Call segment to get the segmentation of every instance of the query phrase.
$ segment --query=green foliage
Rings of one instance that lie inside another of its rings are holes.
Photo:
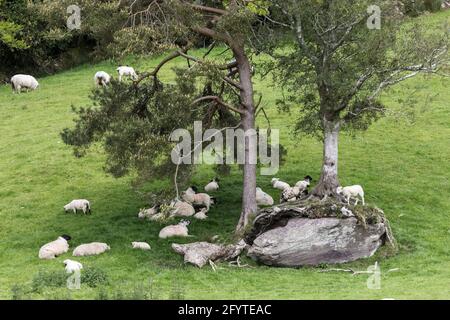
[[[81,270],[81,284],[85,284],[92,288],[93,288],[97,287],[101,285],[105,285],[109,283],[109,280],[107,275],[106,272],[99,268],[95,267],[89,267]]]

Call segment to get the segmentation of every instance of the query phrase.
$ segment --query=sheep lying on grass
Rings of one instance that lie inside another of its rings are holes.
[[[159,238],[164,239],[171,237],[189,237],[188,230],[187,226],[191,223],[187,220],[182,220],[176,225],[171,225],[167,226],[162,229],[161,230],[159,234]]]
[[[197,188],[195,187],[191,187],[182,193],[182,198],[187,202],[188,202],[193,205],[201,206],[205,206],[209,212],[210,207],[214,202],[212,197],[205,193],[195,193],[197,192]]]
[[[103,71],[98,71],[94,76],[94,80],[96,85],[99,86],[106,86],[110,83],[111,77],[109,74]]]
[[[14,75],[11,79],[11,84],[13,92],[18,93],[20,93],[22,89],[30,90],[35,90],[39,87],[39,83],[38,82],[34,77],[30,75],[18,74],[19,75]]]
[[[65,253],[68,251],[69,247],[68,241],[72,238],[71,237],[67,235],[62,235],[55,240],[42,246],[39,251],[39,258],[42,259],[53,259],[60,255]]]
[[[121,66],[116,69],[118,73],[119,77],[118,78],[119,82],[121,82],[123,77],[125,76],[129,77],[133,80],[136,81],[138,78],[137,74],[134,69],[134,68],[127,66]]]
[[[91,242],[93,243],[84,244],[77,246],[73,252],[73,256],[84,256],[97,255],[102,253],[108,250],[110,250],[110,247],[105,243],[95,242]]]
[[[77,210],[79,210],[83,211],[84,214],[89,213],[91,213],[91,208],[90,203],[88,200],[84,199],[77,199],[79,200],[74,200],[72,201],[68,204],[64,206],[64,210],[65,212],[69,211],[73,211],[73,213],[77,214]]]
[[[195,214],[195,210],[193,206],[189,203],[184,201],[175,200],[169,205],[174,209],[171,214],[174,217],[187,217],[192,216]]]
[[[158,212],[160,208],[160,205],[155,205],[154,207],[147,209],[141,209],[139,213],[138,214],[138,218],[141,219],[152,219]]]
[[[198,219],[199,220],[203,220],[207,219],[208,216],[207,215],[208,212],[206,208],[202,208],[199,212],[195,213],[194,218]]]
[[[80,263],[76,261],[68,259],[67,259],[62,262],[64,263],[66,272],[71,274],[72,273],[79,271],[82,269],[83,269],[83,265]]]
[[[148,243],[144,242],[132,242],[132,248],[135,249],[147,250],[151,250],[151,246]]]
[[[285,190],[285,189],[290,187],[291,186],[287,183],[282,181],[281,182],[279,178],[273,178],[271,181],[273,187],[280,190]]]
[[[336,192],[338,195],[342,195],[346,199],[348,206],[350,203],[350,199],[355,199],[355,207],[357,204],[360,197],[364,206],[365,204],[364,193],[363,188],[359,185],[352,185],[354,186],[341,187],[341,186],[337,188]]]
[[[257,187],[256,190],[256,202],[258,206],[272,206],[274,203],[274,201],[272,197],[268,194],[264,192],[261,188]]]
[[[204,188],[206,192],[213,192],[218,190],[219,188],[219,183],[218,185],[219,179],[217,178],[215,178],[209,182]]]

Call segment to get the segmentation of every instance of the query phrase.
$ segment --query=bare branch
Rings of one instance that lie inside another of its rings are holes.
[[[223,106],[230,110],[240,114],[244,114],[244,110],[234,107],[226,103],[219,98],[221,97],[215,96],[204,96],[193,101],[191,105],[193,105],[197,104],[201,102],[207,101],[211,101],[211,100],[217,103],[218,104]]]

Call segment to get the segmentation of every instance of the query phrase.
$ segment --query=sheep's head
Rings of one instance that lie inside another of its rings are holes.
[[[186,226],[188,226],[191,222],[188,220],[181,220],[179,223],[179,225]]]
[[[279,182],[279,178],[272,178],[271,183],[273,184],[277,182],[278,180]]]
[[[310,183],[311,181],[312,183],[313,179],[311,176],[308,175],[304,177],[304,180]]]
[[[60,236],[62,237],[60,238],[63,238],[67,241],[71,240],[71,236],[64,234]]]
[[[66,213],[69,209],[69,207],[68,209],[69,205],[65,205],[63,208]]]
[[[198,188],[196,186],[192,186],[187,190],[191,189],[194,193],[197,193],[198,192]]]
[[[343,188],[344,187],[340,186],[336,188],[336,193],[339,195],[341,195],[343,190]]]

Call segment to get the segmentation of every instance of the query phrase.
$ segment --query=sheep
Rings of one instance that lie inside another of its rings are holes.
[[[209,212],[205,209],[207,208],[204,208],[199,211],[200,212],[195,213],[194,218],[198,219],[199,220],[203,220],[207,219],[208,215],[207,217],[207,212]]]
[[[261,188],[257,187],[256,190],[256,201],[258,206],[272,206],[274,203],[274,201],[272,197],[268,194],[263,191],[262,190]]]
[[[280,190],[285,190],[285,189],[290,187],[291,186],[287,183],[282,181],[281,182],[279,178],[273,178],[271,181],[273,187]]]
[[[29,88],[31,90],[36,90],[39,86],[39,84],[37,80],[32,76],[31,75],[17,74],[12,77],[10,83],[11,81],[12,91],[16,93],[20,93],[23,88],[27,89],[27,93]]]
[[[159,234],[159,238],[164,239],[171,237],[179,236],[180,237],[189,237],[188,230],[187,226],[191,223],[187,220],[182,220],[176,225],[171,225],[167,226],[162,229],[161,230]]]
[[[143,219],[145,218],[150,219],[157,214],[160,208],[160,205],[155,205],[154,207],[147,209],[141,209],[139,213],[138,212],[138,217],[139,219]]]
[[[77,214],[77,210],[79,210],[83,211],[84,214],[88,214],[87,213],[91,214],[91,208],[90,203],[88,200],[84,199],[79,199],[77,200],[73,200],[68,204],[63,207],[65,212],[68,212],[69,210],[73,211],[73,213]]]
[[[280,201],[281,203],[286,202],[291,202],[297,200],[297,197],[301,194],[302,190],[299,187],[295,186],[287,188],[282,192]]]
[[[111,76],[107,73],[103,71],[98,71],[94,76],[94,80],[96,85],[99,86],[105,86],[109,84],[111,79]]]
[[[184,201],[188,202],[193,205],[204,206],[206,207],[209,212],[210,207],[214,202],[213,198],[208,195],[209,194],[203,193],[195,193],[197,192],[197,188],[195,187],[191,187],[182,193],[182,197]]]
[[[170,207],[174,209],[173,210],[171,214],[172,217],[189,217],[194,215],[195,214],[195,210],[193,206],[190,203],[176,199],[170,203]]]
[[[109,246],[105,243],[95,242],[91,242],[93,243],[84,244],[80,245],[74,249],[73,254],[73,256],[84,256],[97,255],[102,253],[108,250],[110,250],[110,246]]]
[[[219,188],[219,183],[218,185],[219,179],[217,178],[215,178],[209,182],[204,188],[206,192],[210,192],[217,191]]]
[[[60,255],[65,253],[68,251],[69,247],[68,241],[72,238],[68,235],[62,235],[59,237],[54,241],[48,243],[44,245],[40,248],[39,253],[38,255],[40,259],[53,259]]]
[[[83,270],[83,265],[79,262],[73,260],[67,259],[63,261],[63,262],[65,266],[66,273],[72,274],[70,273],[79,272],[82,268]]]
[[[120,83],[122,81],[122,77],[126,76],[131,77],[132,81],[136,81],[138,77],[136,72],[135,72],[134,68],[127,66],[120,66],[115,70],[117,70],[119,77],[118,79]]]
[[[360,197],[364,206],[365,204],[364,193],[363,188],[359,185],[354,185],[352,186],[343,187],[341,186],[337,187],[336,192],[339,196],[340,195],[344,196],[346,200],[348,205],[350,205],[350,198],[356,199],[355,200],[355,207],[357,204]]]
[[[308,175],[304,177],[304,180],[298,181],[295,185],[295,187],[298,187],[300,191],[300,193],[306,193],[307,195],[308,191],[307,190],[313,180],[311,176]]]
[[[144,242],[132,242],[132,248],[135,249],[147,250],[151,250],[151,246],[148,243]]]

